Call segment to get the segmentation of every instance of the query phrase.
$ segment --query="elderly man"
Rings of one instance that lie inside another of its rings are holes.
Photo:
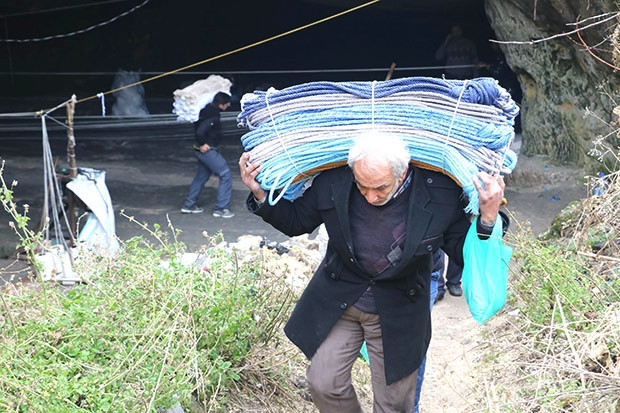
[[[324,223],[329,236],[325,257],[300,298],[285,328],[288,337],[311,361],[306,372],[313,400],[321,412],[362,412],[351,379],[351,370],[365,339],[369,355],[374,397],[374,410],[384,412],[413,412],[417,370],[426,352],[431,336],[429,289],[433,252],[441,248],[458,263],[463,264],[462,248],[470,222],[464,211],[461,188],[449,177],[441,173],[412,166],[406,145],[399,138],[388,135],[360,137],[349,151],[348,165],[321,172],[302,196],[293,201],[281,200],[273,206],[266,202],[266,193],[255,179],[261,166],[249,163],[250,153],[243,153],[239,162],[242,180],[251,191],[247,203],[248,209],[289,237],[309,233]],[[480,197],[480,213],[477,224],[481,239],[487,238],[498,215],[504,188],[503,179],[480,172],[479,177],[483,184],[475,183]]]

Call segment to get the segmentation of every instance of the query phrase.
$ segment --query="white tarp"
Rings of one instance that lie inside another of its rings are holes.
[[[145,93],[144,86],[140,83],[140,75],[138,72],[119,70],[115,76],[112,86],[113,91],[112,93],[115,98],[115,101],[112,107],[112,114],[115,116],[141,117],[148,117],[150,114],[145,103]],[[129,85],[135,85],[130,87],[124,88]]]
[[[78,237],[78,242],[85,242],[91,251],[102,254],[114,255],[118,250],[120,246],[115,234],[115,219],[112,201],[105,183],[105,172],[89,168],[81,168],[76,178],[67,183],[67,188],[71,190],[87,207],[90,211],[87,221],[80,229]]]

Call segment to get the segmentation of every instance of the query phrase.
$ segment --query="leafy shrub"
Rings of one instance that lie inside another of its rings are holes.
[[[160,243],[156,248],[140,236],[125,243],[119,256],[114,259],[100,259],[78,266],[78,271],[89,275],[89,283],[67,288],[35,282],[9,286],[1,295],[5,313],[0,322],[0,410],[37,412],[104,411],[152,411],[180,403],[184,407],[200,404],[205,411],[225,410],[229,390],[243,375],[246,357],[257,348],[272,340],[288,310],[290,295],[286,288],[270,288],[253,263],[239,265],[233,251],[213,247],[206,249],[202,257],[209,262],[209,272],[199,266],[181,264],[183,246]],[[286,381],[274,371],[274,380]]]

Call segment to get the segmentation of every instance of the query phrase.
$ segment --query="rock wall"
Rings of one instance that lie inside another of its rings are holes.
[[[591,17],[620,11],[619,2],[615,0],[485,0],[485,10],[499,41],[508,42],[533,42],[526,44],[500,44],[507,62],[518,78],[523,92],[522,109],[522,140],[521,154],[528,155],[544,154],[558,164],[570,163],[593,168],[599,167],[596,157],[588,155],[598,137],[605,136],[612,147],[617,150],[619,141],[611,122],[617,120],[611,111],[620,104],[620,75],[611,68],[596,60],[579,41],[576,35],[539,41],[558,34],[576,30],[574,23]],[[608,62],[613,62],[611,36],[620,21],[617,17],[581,33],[587,45],[596,46],[593,51]],[[580,24],[580,28],[596,21],[590,20]]]

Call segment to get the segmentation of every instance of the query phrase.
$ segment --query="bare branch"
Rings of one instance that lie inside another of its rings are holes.
[[[580,32],[577,32],[577,37],[578,35],[579,40],[586,50],[593,58],[607,66],[615,70],[620,70],[620,68],[617,67],[603,59],[593,52],[591,47],[586,43],[582,36]],[[579,21],[574,24],[578,27]]]
[[[490,41],[495,43],[504,44],[527,45],[531,45],[547,41],[558,38],[565,37],[569,36],[588,29],[615,18],[620,17],[620,11],[612,14],[608,17],[602,20],[574,30],[572,31],[558,34],[545,38],[528,41],[502,41],[491,39]],[[595,16],[596,17],[600,17],[605,15]],[[575,25],[580,23],[576,22]]]
[[[608,16],[613,16],[611,17],[618,15],[618,12],[608,12],[610,13],[606,13],[589,17],[574,23],[568,23],[565,25],[570,26],[577,26],[579,23],[583,23],[593,19],[597,19],[602,18]]]

